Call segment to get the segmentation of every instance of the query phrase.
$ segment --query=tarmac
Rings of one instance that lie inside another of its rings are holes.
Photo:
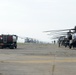
[[[35,44],[29,43],[31,44],[25,43],[27,44],[18,44],[18,48],[16,49],[0,49],[0,75],[76,75],[76,49],[69,49],[68,47],[66,48],[63,46],[59,48],[57,44]]]

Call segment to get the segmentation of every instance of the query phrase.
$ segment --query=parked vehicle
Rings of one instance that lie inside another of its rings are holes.
[[[0,34],[0,48],[7,48],[7,47],[11,49],[17,48],[17,39],[18,39],[17,35],[6,35],[2,34],[1,36]]]

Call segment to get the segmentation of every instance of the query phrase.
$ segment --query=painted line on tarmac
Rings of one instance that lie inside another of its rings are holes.
[[[19,61],[13,60],[14,61],[10,60],[6,61],[7,60],[3,61],[0,61],[0,63],[16,63],[27,64],[31,64],[31,63],[35,64],[36,62],[36,64],[41,63],[54,63],[52,62],[59,63],[67,63],[72,62],[76,62],[76,59],[62,59],[58,60],[23,60]]]
[[[11,54],[0,54],[0,58],[1,56],[5,57],[10,56],[8,57],[13,56],[15,56],[21,58],[52,58],[55,57],[51,55],[49,56],[44,56],[46,55],[42,56],[32,55],[23,55]]]

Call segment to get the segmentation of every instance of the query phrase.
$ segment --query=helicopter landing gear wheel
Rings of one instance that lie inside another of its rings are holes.
[[[69,46],[70,50],[72,48],[72,44],[70,44]]]

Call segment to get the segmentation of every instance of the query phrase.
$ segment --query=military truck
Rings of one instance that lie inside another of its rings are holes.
[[[18,36],[16,35],[7,35],[4,34],[0,35],[0,46],[1,50],[3,48],[8,48],[12,49],[17,48],[17,42]]]

